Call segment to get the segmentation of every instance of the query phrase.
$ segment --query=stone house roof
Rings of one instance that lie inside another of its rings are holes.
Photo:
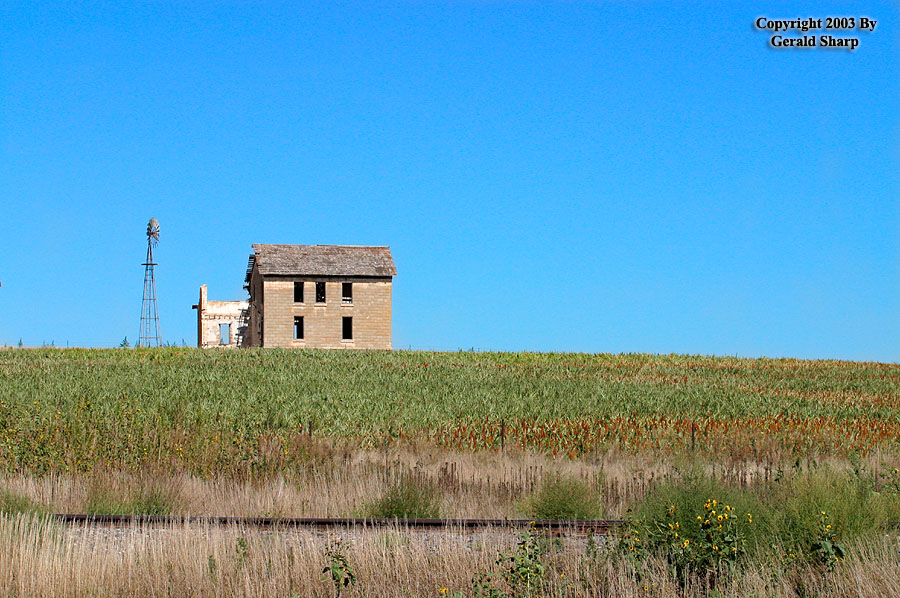
[[[342,276],[387,277],[396,275],[396,270],[389,247],[383,246],[308,245],[258,244],[252,244],[254,254],[250,255],[245,282],[249,283],[254,264],[263,276]]]

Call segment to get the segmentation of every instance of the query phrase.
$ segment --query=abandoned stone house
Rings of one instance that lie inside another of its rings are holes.
[[[392,280],[396,270],[389,248],[368,246],[253,244],[245,278],[245,286],[250,296],[249,301],[214,302],[206,300],[206,287],[202,285],[198,312],[198,346],[391,349],[391,300]]]

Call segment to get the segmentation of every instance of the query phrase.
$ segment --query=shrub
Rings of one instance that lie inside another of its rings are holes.
[[[0,490],[0,512],[12,514],[17,514],[21,513],[37,515],[41,515],[49,513],[49,509],[42,505],[33,501],[27,497],[13,492],[6,489]]]
[[[604,509],[602,503],[589,486],[578,480],[560,477],[556,477],[544,482],[537,492],[523,501],[519,506],[519,510],[528,517],[539,519],[593,519],[599,517]]]
[[[438,518],[440,514],[440,497],[435,487],[427,482],[405,475],[379,498],[367,504],[364,508],[365,516],[375,518]]]
[[[115,493],[103,488],[94,487],[89,489],[84,512],[92,514],[127,515],[171,515],[175,509],[173,497],[169,493],[157,488],[139,488],[129,493],[126,497],[119,496]]]
[[[770,490],[766,500],[772,505],[772,515],[766,526],[767,533],[780,541],[788,552],[818,562],[823,549],[832,543],[879,533],[900,517],[900,496],[889,489],[879,492],[875,491],[871,481],[854,475],[823,468],[792,475]],[[826,524],[828,533],[822,534]]]
[[[774,551],[776,556],[823,566],[830,570],[845,556],[844,543],[850,540],[876,535],[900,518],[900,494],[887,484],[878,492],[872,478],[856,472],[837,472],[828,468],[818,468],[811,470],[794,472],[771,484],[747,488],[731,486],[709,477],[693,476],[657,488],[633,508],[630,517],[631,528],[620,544],[627,555],[639,559],[646,555],[663,556],[676,572],[721,570],[726,563],[730,569],[739,560],[744,551],[756,547],[763,551]],[[725,504],[730,508],[727,522],[717,521]],[[721,555],[722,546],[727,546],[729,555]],[[703,511],[698,511],[697,505],[705,499]],[[709,518],[714,509],[716,520]],[[712,555],[707,549],[714,547]]]

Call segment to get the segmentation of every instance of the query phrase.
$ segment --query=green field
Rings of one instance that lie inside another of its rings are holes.
[[[233,467],[284,468],[302,458],[305,434],[352,439],[366,445],[397,441],[426,441],[461,450],[497,449],[502,442],[534,450],[579,456],[615,446],[624,451],[709,451],[751,456],[774,451],[792,454],[823,454],[896,447],[900,433],[900,366],[875,363],[637,355],[454,352],[379,352],[260,350],[231,351],[169,348],[148,350],[49,349],[0,351],[0,466],[8,471],[85,470],[101,463],[135,468],[148,463],[182,466],[196,472]]]

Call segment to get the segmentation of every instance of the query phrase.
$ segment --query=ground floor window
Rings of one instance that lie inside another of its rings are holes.
[[[304,339],[304,319],[302,316],[294,317],[294,340],[300,340]]]
[[[219,324],[219,330],[220,344],[225,345],[230,344],[230,333],[231,325],[227,323]]]
[[[353,336],[352,331],[352,317],[342,317],[342,340],[352,340]]]

